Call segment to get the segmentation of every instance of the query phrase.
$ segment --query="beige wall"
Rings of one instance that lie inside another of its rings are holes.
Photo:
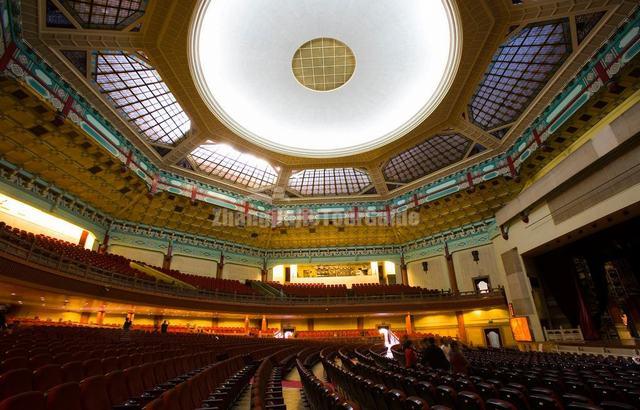
[[[434,257],[413,261],[407,264],[408,279],[411,286],[418,286],[430,289],[449,289],[451,288],[447,271],[446,261],[444,255],[440,255]],[[423,261],[428,261],[428,272],[424,273],[422,266]]]
[[[216,261],[180,255],[173,255],[171,263],[171,268],[186,273],[203,276],[215,277],[217,268],[217,263]]]
[[[155,251],[139,248],[130,247],[121,245],[110,245],[108,251],[108,252],[113,254],[120,255],[135,261],[140,261],[146,264],[158,267],[162,267],[164,256],[162,252]]]
[[[223,270],[223,278],[236,280],[243,281],[248,279],[257,281],[261,280],[261,269],[257,267],[248,266],[225,263]]]
[[[452,254],[459,291],[474,291],[473,278],[480,276],[490,276],[491,287],[497,287],[504,284],[502,276],[498,274],[497,260],[493,245],[489,244],[484,246],[457,251]],[[472,251],[479,251],[479,262],[473,261]]]
[[[354,317],[347,317],[343,318],[322,318],[314,320],[314,330],[342,330],[357,329],[357,319]]]

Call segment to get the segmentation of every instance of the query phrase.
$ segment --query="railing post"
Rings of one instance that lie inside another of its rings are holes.
[[[31,257],[36,244],[36,241],[35,236],[31,242],[31,245],[27,254],[27,260],[30,260]]]

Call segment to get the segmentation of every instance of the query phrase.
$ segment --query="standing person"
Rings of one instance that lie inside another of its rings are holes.
[[[125,321],[123,326],[123,330],[128,331],[130,330],[132,323],[132,322],[128,317],[124,319],[126,320]]]
[[[168,327],[169,325],[166,320],[164,320],[161,326],[161,333],[163,334],[167,333]]]
[[[449,358],[451,365],[453,373],[459,373],[467,375],[469,370],[469,364],[467,360],[461,350],[460,345],[457,341],[452,341],[451,344],[450,358]]]
[[[447,337],[443,337],[445,338],[442,338],[442,343],[441,348],[447,359],[448,361],[449,359],[451,349],[450,345],[451,341],[451,338]]]
[[[406,340],[403,345],[403,349],[405,358],[405,364],[406,368],[415,368],[417,364],[417,356],[415,351],[413,347],[413,344],[411,340]]]
[[[427,347],[422,351],[422,365],[429,366],[435,369],[448,370],[450,367],[449,362],[441,348],[436,345],[434,337],[429,337],[424,341]]]

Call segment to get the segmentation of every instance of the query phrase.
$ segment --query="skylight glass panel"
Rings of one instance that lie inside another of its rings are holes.
[[[575,19],[577,39],[580,44],[588,35],[598,23],[605,14],[604,10],[600,12],[590,13],[576,16]]]
[[[308,169],[294,173],[289,180],[288,186],[302,195],[307,196],[355,195],[360,193],[372,183],[366,172],[355,168],[331,168],[329,169]]]
[[[571,45],[569,24],[567,18],[559,21],[532,24],[519,31],[500,47],[494,55],[492,61],[470,103],[470,118],[478,125],[487,131],[509,123],[517,119],[562,64],[571,51]]]
[[[122,53],[96,53],[94,78],[100,89],[113,103],[116,109],[120,111],[149,141],[173,145],[189,131],[191,125],[189,119],[177,101],[156,70],[140,58],[134,55]]]
[[[470,140],[463,136],[458,134],[452,134],[448,135],[437,135],[393,157],[385,166],[383,171],[387,181],[406,183],[413,181],[459,161],[463,159],[471,144]]]
[[[120,29],[129,25],[134,22],[144,14],[146,4],[146,0],[60,0],[65,7],[78,21],[84,28],[103,29]]]
[[[277,170],[264,160],[249,154],[238,151],[229,145],[211,142],[200,146],[190,153],[190,157],[196,164],[199,170],[209,175],[215,176],[219,178],[251,188],[260,188],[275,184],[278,174]]]

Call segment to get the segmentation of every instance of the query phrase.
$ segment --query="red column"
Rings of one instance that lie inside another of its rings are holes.
[[[171,269],[172,253],[172,242],[170,241],[167,249],[167,253],[164,257],[163,262],[163,269]]]
[[[458,337],[460,342],[466,343],[467,339],[466,330],[464,321],[463,312],[461,311],[456,311],[456,316],[458,327]]]
[[[101,325],[104,323],[105,312],[103,311],[99,311],[97,314],[96,320],[96,324]]]
[[[452,255],[449,252],[448,246],[445,242],[445,255],[447,262],[447,268],[451,289],[454,293],[458,293],[459,291],[455,272],[455,268]]]
[[[413,334],[413,319],[410,313],[407,313],[405,317],[405,329],[407,333],[407,335],[409,335]]]
[[[217,265],[216,276],[217,279],[222,279],[223,275],[224,263],[224,255],[221,254],[220,260]]]
[[[400,264],[400,268],[402,284],[405,285],[409,285],[408,280],[408,273],[407,266],[405,262],[404,256],[401,256]]]
[[[88,231],[84,230],[83,230],[80,237],[78,245],[84,248],[86,244],[86,242],[88,235]]]

